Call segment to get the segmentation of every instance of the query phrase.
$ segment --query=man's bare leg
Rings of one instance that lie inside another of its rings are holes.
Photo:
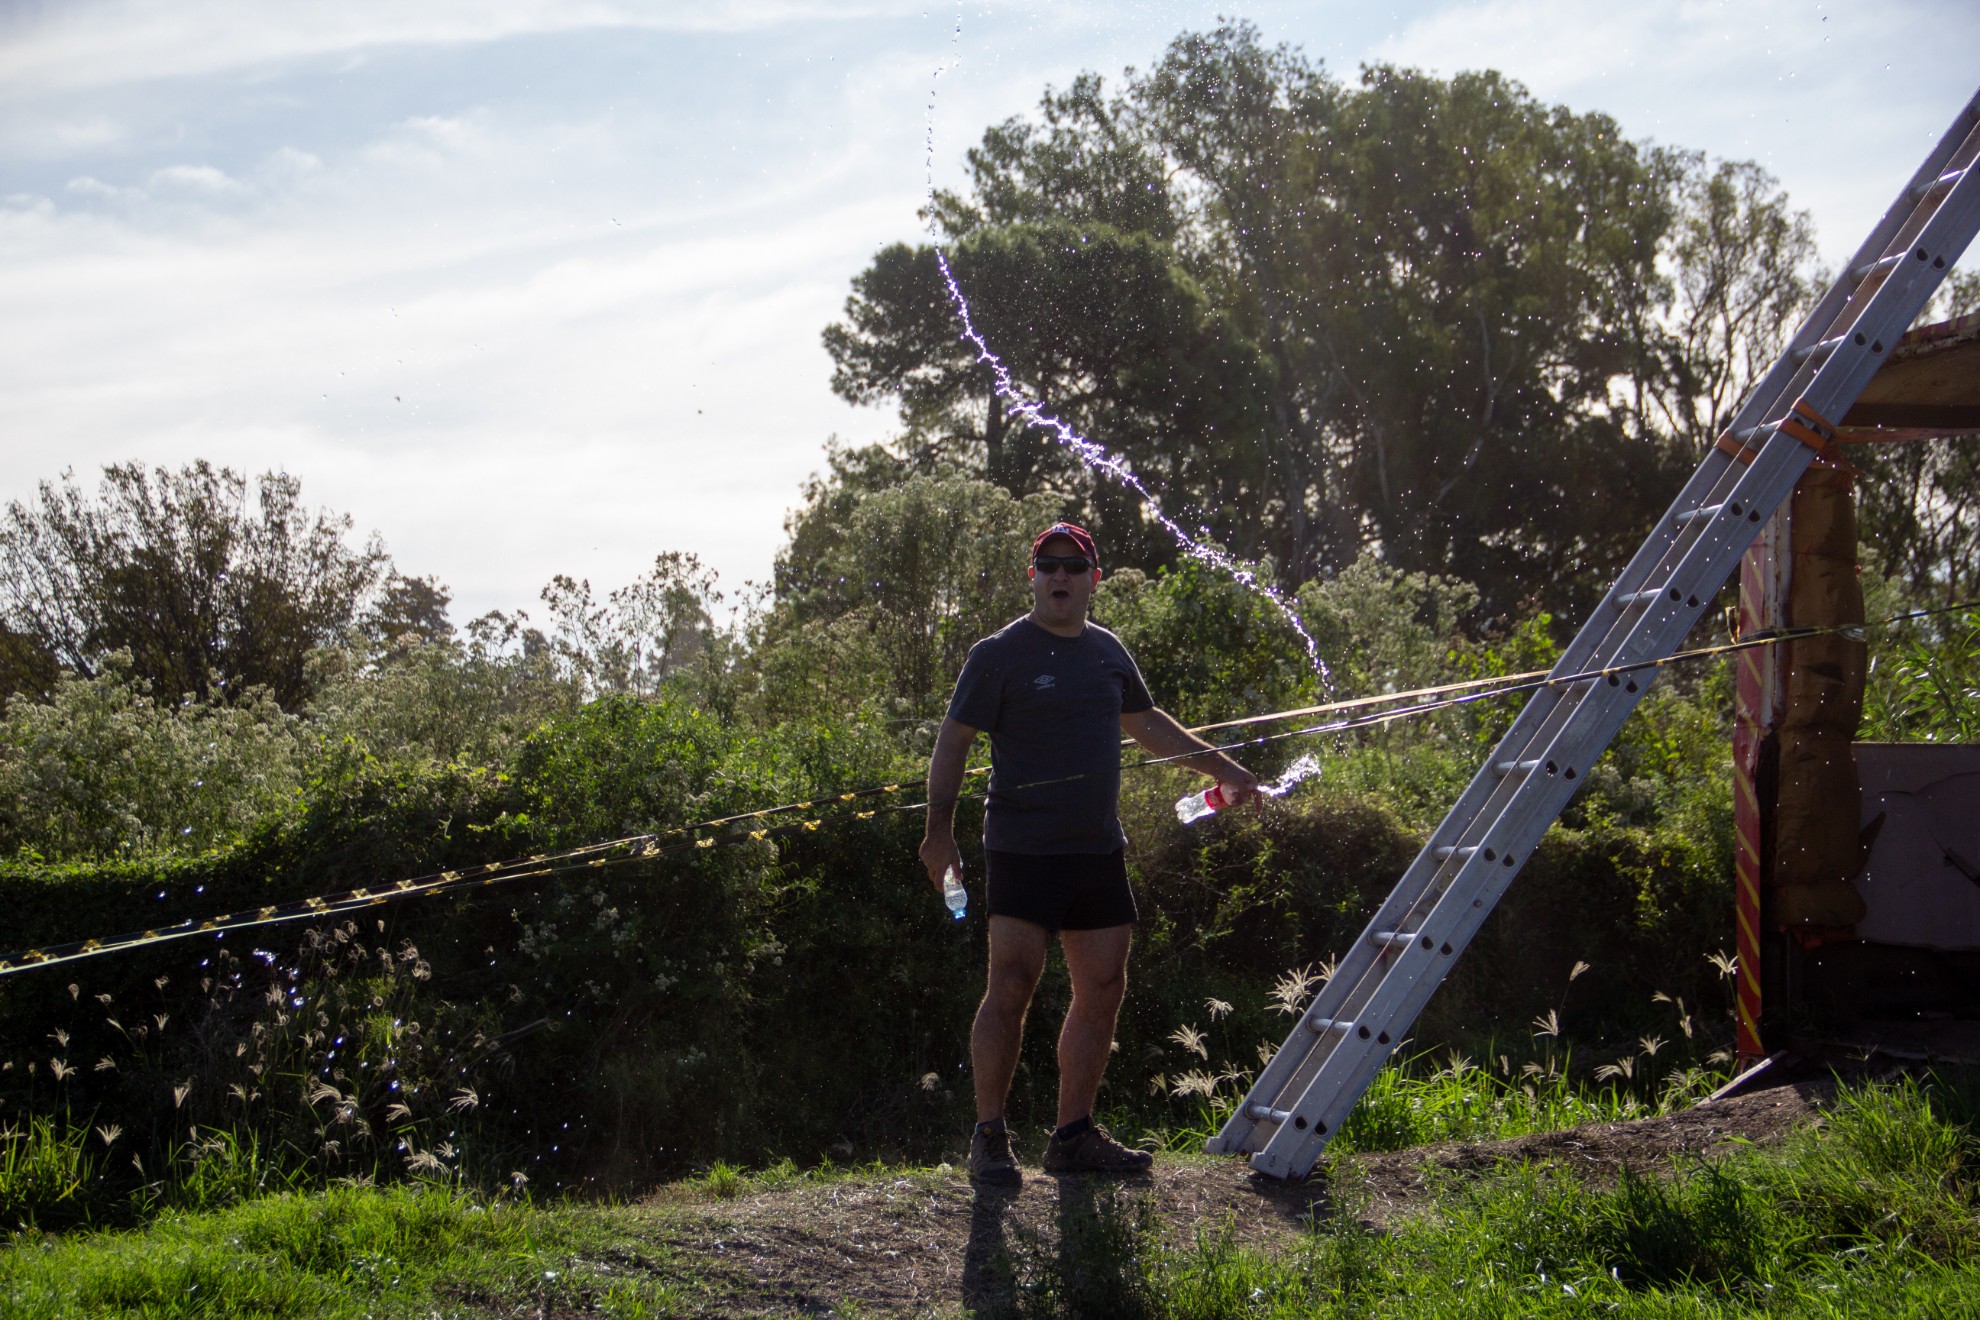
[[[993,914],[989,919],[989,959],[985,994],[976,1017],[971,1039],[973,1081],[979,1123],[1001,1118],[1019,1058],[1026,1012],[1043,970],[1049,935],[1043,927],[1017,918]]]
[[[1057,1124],[1061,1127],[1092,1114],[1112,1046],[1117,1018],[1124,995],[1132,927],[1123,925],[1104,929],[1061,932],[1061,939],[1072,987],[1072,999],[1059,1041],[1060,1088]]]

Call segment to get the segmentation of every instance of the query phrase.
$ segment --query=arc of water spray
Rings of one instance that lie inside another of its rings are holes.
[[[1282,615],[1302,641],[1311,664],[1330,695],[1333,688],[1332,676],[1295,607],[1276,586],[1260,577],[1255,568],[1189,532],[1171,517],[1122,457],[1080,434],[1069,424],[1047,411],[1043,402],[1022,392],[1009,370],[974,325],[970,307],[938,241],[932,244],[946,289],[962,327],[961,337],[974,347],[979,362],[991,370],[996,395],[1005,400],[1022,426],[1045,429],[1089,469],[1107,476],[1136,493],[1151,516],[1167,530],[1188,555],[1223,572],[1246,589],[1267,599]],[[950,61],[934,68],[926,112],[925,145],[925,201],[930,239],[937,239],[934,182],[934,109],[940,75],[959,58],[953,52]],[[952,35],[952,52],[959,47],[962,22],[960,5]]]

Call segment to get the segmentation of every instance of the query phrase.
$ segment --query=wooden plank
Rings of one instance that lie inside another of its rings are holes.
[[[1980,432],[1980,314],[1908,331],[1841,421],[1842,443],[1891,442]]]

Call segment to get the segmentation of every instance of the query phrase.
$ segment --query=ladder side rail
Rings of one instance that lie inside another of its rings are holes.
[[[1313,1029],[1314,1021],[1353,1022],[1379,983],[1383,969],[1379,966],[1384,950],[1373,941],[1372,934],[1406,918],[1437,881],[1438,872],[1450,863],[1437,857],[1438,831],[1433,834],[1356,938],[1339,957],[1331,974],[1295,1019],[1281,1047],[1254,1080],[1244,1097],[1206,1148],[1212,1153],[1242,1149],[1255,1122],[1248,1114],[1253,1104],[1272,1105],[1276,1097],[1290,1090],[1296,1094],[1305,1089],[1317,1055],[1325,1056],[1337,1042],[1334,1035]]]
[[[1562,729],[1584,718],[1583,704],[1612,700],[1605,688],[1637,692],[1649,678],[1610,676],[1543,691],[1559,694],[1553,702],[1530,701],[1482,767],[1420,860],[1435,861],[1437,845],[1484,849],[1502,848],[1492,837],[1508,813],[1517,812],[1537,784],[1559,777],[1563,805],[1601,748],[1583,749],[1560,737]],[[1738,495],[1748,472],[1716,449],[1701,464],[1699,477],[1665,514],[1663,525],[1680,525],[1693,545],[1715,538],[1745,546],[1764,514],[1744,507]],[[1647,608],[1614,614],[1599,610],[1583,629],[1578,650],[1588,658],[1579,665],[1568,655],[1555,667],[1554,678],[1667,653],[1684,636],[1682,628],[1647,645],[1630,643],[1662,611],[1680,602],[1659,600]],[[1720,497],[1720,518],[1679,523],[1678,514],[1701,487]],[[1451,886],[1403,884],[1398,890],[1439,897]],[[1707,604],[1696,591],[1679,598],[1696,616]],[[1381,921],[1409,920],[1408,915],[1383,912]]]
[[[1931,202],[1925,187],[1950,169],[1972,164],[1976,131],[1980,131],[1980,91],[1975,94],[1956,116],[1898,194],[1895,200],[1841,271],[1833,287],[1857,287],[1871,273],[1866,270],[1891,252],[1907,223]]]
[[[1444,939],[1442,929],[1410,918],[1425,896],[1468,903],[1481,923],[1517,869],[1489,887],[1489,904],[1473,893],[1465,872],[1493,874],[1473,864],[1489,849],[1503,859],[1524,852],[1525,840],[1508,841],[1509,829],[1538,840],[1579,786],[1579,779],[1647,688],[1647,681],[1632,682],[1619,701],[1600,691],[1600,680],[1588,680],[1552,704],[1531,701],[1474,779],[1460,801],[1349,951],[1333,981],[1293,1028],[1287,1040],[1218,1136],[1217,1149],[1243,1148],[1261,1125],[1275,1127],[1260,1169],[1274,1173],[1284,1167],[1286,1142],[1320,1141],[1366,1086],[1342,1086],[1339,1074],[1378,1069],[1399,1031],[1391,1027],[1397,1015],[1388,1003],[1410,980],[1389,984],[1415,949],[1400,951],[1396,967],[1378,966],[1391,950],[1373,938],[1381,930],[1422,930],[1454,955],[1470,938]],[[1583,631],[1601,636],[1580,648],[1612,664],[1666,653],[1702,613],[1708,593],[1693,592],[1680,601],[1661,600],[1619,618],[1600,610]],[[1316,1038],[1311,1019],[1339,1017],[1345,999],[1374,970],[1382,975],[1354,1016],[1361,1020],[1356,1038]],[[1469,840],[1478,850],[1441,892],[1433,894],[1438,837]],[[1700,465],[1710,481],[1733,479],[1724,504],[1735,507],[1754,474],[1721,454]],[[1737,555],[1764,513],[1752,508],[1715,537],[1709,525],[1696,532],[1694,546],[1717,539]],[[1512,757],[1540,761],[1554,773],[1503,782],[1493,767]],[[1788,491],[1813,452],[1791,440],[1776,462],[1792,464],[1777,489]],[[1254,1107],[1294,1116],[1295,1128],[1254,1119]],[[1590,709],[1610,713],[1592,735],[1585,731]],[[1475,810],[1491,798],[1503,795],[1497,812]],[[1317,1092],[1330,1102],[1317,1111],[1305,1098]],[[1682,496],[1664,521],[1669,524],[1686,501]],[[1325,1054],[1316,1067],[1307,1067],[1315,1053]],[[1352,977],[1348,991],[1334,989]]]
[[[1792,408],[1807,407],[1824,419],[1840,416],[1858,395],[1980,227],[1980,172],[1970,167],[1980,152],[1980,121],[1957,142],[1950,158],[1961,167],[1951,173],[1938,172],[1939,162],[1929,162],[1918,175],[1934,180],[1958,175],[1938,201],[1928,197],[1914,201],[1896,228],[1903,243],[1893,263],[1880,260],[1881,276],[1874,281],[1839,278],[1825,302],[1841,301],[1832,316],[1811,316],[1796,338],[1825,346],[1819,354],[1794,348],[1783,354],[1742,407],[1730,431],[1749,460],[1775,436]],[[1681,535],[1667,531],[1648,540],[1609,598],[1619,605],[1650,589],[1677,588],[1692,596],[1709,590],[1689,580],[1681,564],[1688,554]],[[1655,550],[1655,562],[1640,570]]]
[[[1533,804],[1528,820],[1512,823],[1499,836],[1507,849],[1493,862],[1478,866],[1470,884],[1455,884],[1420,927],[1420,940],[1400,954],[1394,975],[1383,984],[1384,1002],[1368,1017],[1393,1023],[1369,1041],[1346,1043],[1316,1071],[1304,1095],[1282,1107],[1289,1117],[1250,1160],[1256,1170],[1280,1178],[1304,1176],[1392,1054],[1483,925],[1575,789],[1562,782],[1547,795],[1552,801]],[[1641,697],[1637,694],[1614,707],[1607,732],[1610,737]]]
[[[1681,489],[1563,653],[1564,672],[1577,672],[1592,667],[1604,652],[1602,644],[1614,622],[1617,602],[1628,594],[1642,589],[1652,580],[1658,563],[1695,528],[1695,511],[1728,504],[1727,490],[1736,478],[1730,471],[1736,460],[1717,448],[1709,448],[1690,478]]]
[[[1404,925],[1408,912],[1421,906],[1445,864],[1426,849],[1411,866],[1396,891],[1413,888],[1408,901],[1386,901],[1341,955],[1330,977],[1297,1016],[1280,1048],[1253,1081],[1244,1097],[1206,1148],[1214,1153],[1244,1149],[1258,1121],[1251,1116],[1251,1106],[1275,1107],[1283,1096],[1304,1094],[1316,1069],[1349,1036],[1372,1037],[1376,1030],[1365,1021],[1390,970],[1382,965],[1392,951],[1375,940],[1376,933]]]
[[[1477,836],[1480,861],[1489,845],[1501,860],[1499,873],[1468,864],[1443,894],[1429,921],[1398,920],[1392,904],[1384,904],[1393,930],[1408,925],[1419,942],[1398,951],[1362,1014],[1372,1031],[1342,1041],[1307,1076],[1303,1093],[1289,1105],[1282,1088],[1265,1102],[1269,1110],[1287,1115],[1291,1122],[1278,1122],[1253,1164],[1280,1177],[1310,1167],[1310,1159],[1359,1096],[1444,976],[1425,978],[1430,965],[1463,949],[1519,869],[1513,862],[1538,842],[1578,787],[1579,772],[1598,757],[1650,685],[1645,681],[1602,692],[1600,686],[1584,687],[1580,700],[1556,704],[1544,756],[1563,767],[1560,778],[1526,778],[1514,788],[1513,797]],[[1744,518],[1716,536],[1710,528],[1699,533],[1666,580],[1692,587],[1681,599],[1659,599],[1632,617],[1600,622],[1612,663],[1627,663],[1666,654],[1696,622],[1750,540]],[[1731,493],[1757,519],[1784,500],[1813,457],[1813,450],[1776,430],[1761,455],[1736,480]],[[1823,362],[1814,374],[1849,376],[1852,363]],[[1465,871],[1493,878],[1466,885]],[[1380,919],[1359,943],[1369,947]],[[1489,762],[1474,783],[1483,783],[1491,768]],[[1239,1110],[1248,1120],[1252,1099]],[[1423,957],[1434,947],[1438,961]]]
[[[1355,1016],[1350,1007],[1375,967],[1379,954],[1371,936],[1409,911],[1449,864],[1436,856],[1439,847],[1457,847],[1470,818],[1486,807],[1499,786],[1490,769],[1506,749],[1530,742],[1546,717],[1565,696],[1560,688],[1542,688],[1530,697],[1512,728],[1429,838],[1359,934],[1338,959],[1333,973],[1291,1025],[1279,1051],[1267,1063],[1207,1148],[1213,1153],[1242,1149],[1255,1123],[1248,1113],[1254,1103],[1273,1108],[1277,1097],[1293,1084],[1304,1090],[1306,1066],[1314,1054],[1330,1051],[1337,1041],[1312,1029],[1310,1022]],[[1564,660],[1555,666],[1555,673],[1567,672]]]
[[[1299,1177],[1309,1171],[1324,1146],[1345,1122],[1374,1076],[1404,1040],[1408,1027],[1384,1026],[1365,1037],[1344,1041],[1327,1059],[1300,1096],[1282,1098],[1275,1107],[1287,1115],[1250,1161],[1254,1168],[1273,1177]],[[1383,1001],[1369,1016],[1371,1022],[1413,1023],[1522,867],[1525,857],[1509,850],[1492,863],[1479,863],[1451,888],[1440,905],[1455,909],[1448,917],[1440,910],[1422,925],[1419,940],[1398,954],[1396,967],[1383,984]]]
[[[1738,497],[1737,488],[1745,476],[1743,465],[1720,449],[1709,450],[1656,525],[1653,535],[1638,551],[1600,608],[1585,622],[1551,671],[1555,678],[1617,662],[1620,641],[1633,629],[1633,621],[1613,609],[1625,583],[1637,590],[1654,578],[1661,584],[1673,580],[1673,574],[1658,572],[1669,555],[1719,527],[1721,518],[1757,527],[1768,511],[1756,511]],[[1433,836],[1427,849],[1466,842],[1466,830],[1452,818],[1474,816],[1479,797],[1489,798],[1497,785],[1492,766],[1510,760],[1534,759],[1529,745],[1543,723],[1570,699],[1557,687],[1536,692]],[[1752,392],[1740,413],[1764,421],[1770,407],[1784,413],[1794,397],[1789,391],[1799,368],[1782,369],[1786,355]],[[1799,337],[1813,340],[1823,329],[1812,316]],[[1692,517],[1697,511],[1716,507],[1721,512],[1713,518]]]
[[[1795,401],[1803,401],[1825,420],[1839,417],[1853,403],[1905,330],[1909,327],[1980,228],[1980,172],[1969,167],[1980,152],[1980,125],[1976,125],[1959,145],[1954,159],[1964,161],[1957,181],[1945,187],[1939,200],[1922,199],[1900,228],[1881,278],[1857,282],[1820,341],[1834,346],[1799,363],[1779,401],[1779,410],[1766,420],[1778,420]]]
[[[1390,950],[1375,939],[1379,932],[1407,927],[1427,896],[1433,901],[1462,883],[1466,867],[1481,854],[1438,856],[1439,850],[1469,839],[1478,820],[1495,818],[1493,798],[1513,800],[1523,785],[1494,773],[1494,767],[1509,757],[1529,757],[1548,724],[1584,697],[1589,683],[1569,689],[1547,688],[1535,693],[1468,788],[1339,961],[1334,974],[1293,1024],[1279,1052],[1268,1062],[1208,1148],[1214,1152],[1243,1149],[1260,1122],[1252,1116],[1253,1106],[1280,1110],[1311,1087],[1315,1055],[1330,1056],[1346,1042],[1345,1035],[1315,1031],[1313,1022],[1354,1020],[1357,1040],[1369,1040],[1386,1029],[1362,1022],[1391,969],[1381,965]],[[1564,767],[1544,764],[1518,779],[1555,779]]]

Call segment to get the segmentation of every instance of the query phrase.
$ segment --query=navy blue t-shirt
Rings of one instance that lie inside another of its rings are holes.
[[[1118,817],[1121,714],[1150,710],[1154,703],[1134,662],[1115,634],[1089,621],[1078,638],[1059,637],[1026,618],[1020,618],[972,647],[947,710],[951,718],[991,735],[992,769],[984,829],[985,848],[1022,854],[1110,853],[1126,845]]]

